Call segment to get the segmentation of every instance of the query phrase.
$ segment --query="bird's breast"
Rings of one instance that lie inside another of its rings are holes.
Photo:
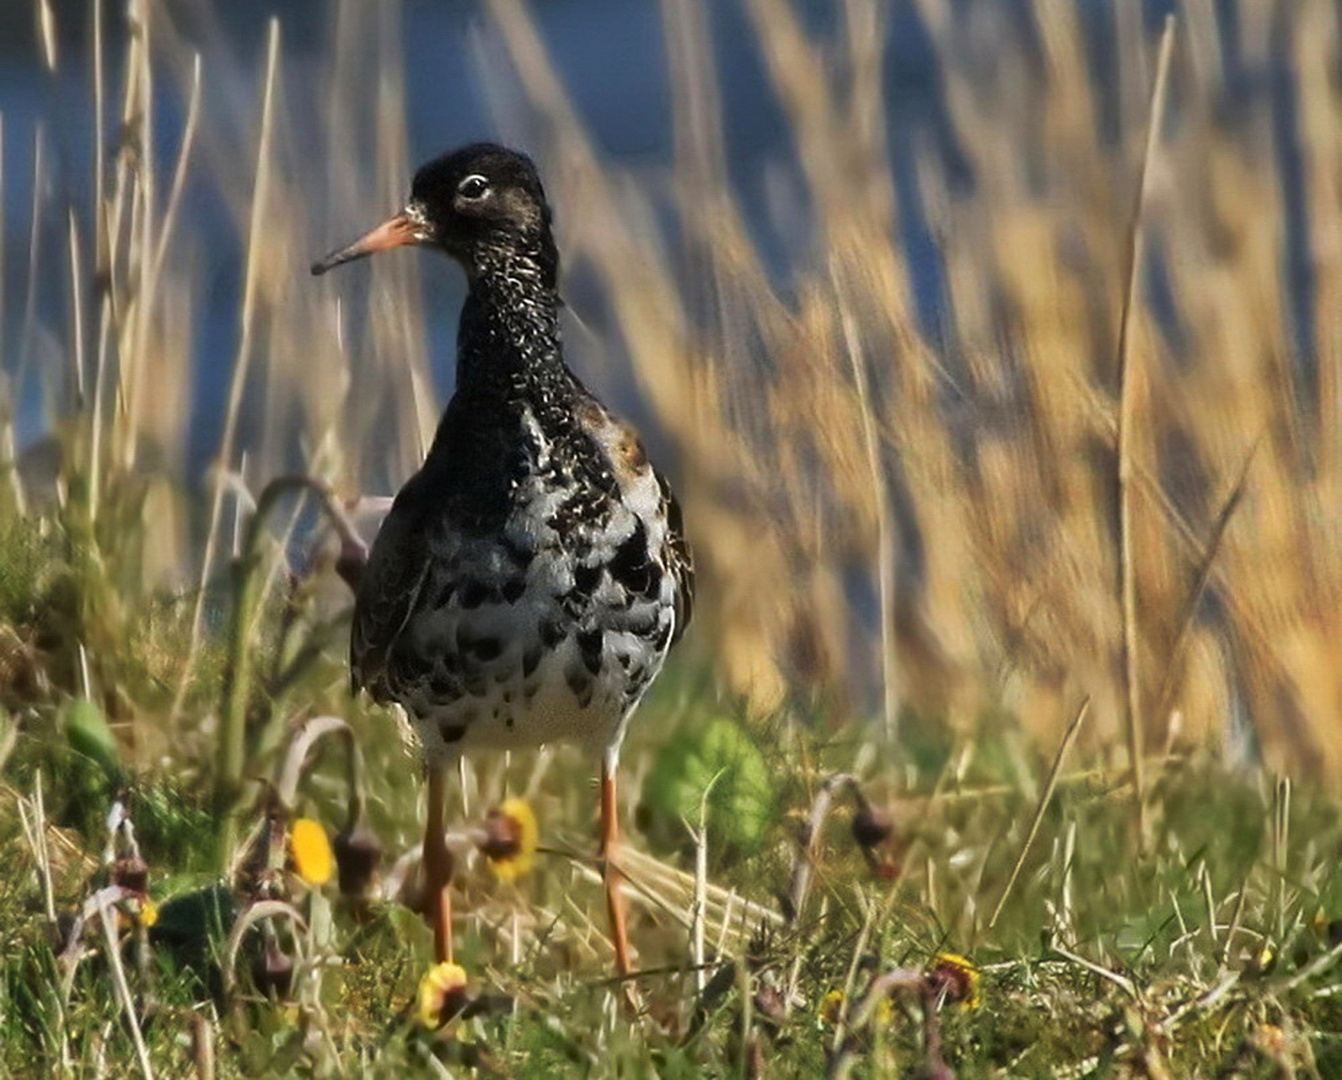
[[[445,756],[473,746],[522,746],[557,740],[609,744],[662,665],[674,631],[675,609],[672,583],[657,560],[665,524],[655,521],[657,502],[651,492],[594,486],[538,423],[523,423],[518,455],[524,466],[509,478],[508,513],[498,528],[487,533],[457,527],[445,517],[433,531],[427,551],[428,571],[419,602],[396,644],[398,681],[394,696],[408,707],[430,756]]]

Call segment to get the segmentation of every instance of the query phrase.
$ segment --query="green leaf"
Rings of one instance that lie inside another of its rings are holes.
[[[65,710],[65,728],[69,744],[74,751],[97,763],[114,782],[121,776],[120,748],[100,707],[91,700],[81,698],[70,701]]]
[[[738,854],[748,854],[760,848],[777,816],[778,792],[763,754],[749,733],[738,723],[721,717],[692,723],[681,730],[659,756],[644,783],[638,814],[640,825],[653,845],[667,849],[687,846],[692,840],[685,824],[697,830],[705,795],[707,791],[707,825],[710,853],[729,849]]]

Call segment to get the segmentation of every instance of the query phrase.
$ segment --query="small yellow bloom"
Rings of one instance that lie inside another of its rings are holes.
[[[139,914],[139,918],[141,923],[146,929],[154,926],[158,920],[158,910],[157,905],[147,897],[140,901]]]
[[[308,885],[316,887],[323,885],[332,878],[334,870],[334,857],[329,839],[323,825],[309,818],[300,818],[294,821],[290,835],[290,854],[294,870]]]
[[[817,1010],[817,1014],[822,1023],[833,1026],[838,1023],[844,1001],[844,993],[839,990],[831,990],[822,997]]]
[[[1276,966],[1277,956],[1271,945],[1264,943],[1258,950],[1249,957],[1246,966],[1248,973],[1252,975],[1262,975],[1270,973]]]
[[[470,1000],[466,990],[467,976],[462,966],[449,962],[442,962],[429,969],[421,979],[418,988],[416,1014],[421,1024],[430,1029],[436,1029],[459,1013]]]
[[[822,1024],[833,1026],[837,1024],[843,1014],[845,995],[841,990],[831,990],[823,996],[817,1009],[817,1014]],[[879,1025],[888,1025],[894,1019],[894,1007],[889,997],[885,996],[876,1004],[873,1016],[874,1022]],[[864,1013],[863,1002],[859,1001],[854,1013],[859,1017]]]
[[[131,898],[118,904],[116,908],[116,924],[118,931],[129,931],[137,922],[146,929],[150,928],[158,921],[158,908],[147,896],[137,899]],[[133,906],[138,904],[138,910]]]
[[[952,953],[939,953],[934,959],[928,978],[934,980],[946,999],[959,1004],[968,1009],[977,1009],[981,1004],[981,972],[967,957]]]
[[[532,865],[539,841],[539,830],[535,815],[528,803],[521,798],[509,798],[488,814],[485,824],[484,836],[479,846],[494,874],[502,881],[514,881],[528,872]]]

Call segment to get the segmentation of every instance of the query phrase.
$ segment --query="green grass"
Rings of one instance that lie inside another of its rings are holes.
[[[480,760],[453,827],[474,824],[507,792],[526,794],[541,818],[543,848],[530,875],[509,886],[468,856],[458,873],[458,958],[469,974],[474,1015],[432,1032],[415,1019],[416,986],[430,961],[430,938],[419,918],[395,897],[351,906],[332,883],[312,890],[288,870],[282,846],[268,874],[221,878],[214,855],[220,831],[205,757],[124,770],[82,755],[65,737],[69,692],[48,679],[8,723],[0,836],[13,861],[0,883],[0,1071],[136,1074],[140,1067],[99,924],[94,922],[66,992],[57,929],[45,916],[40,864],[46,862],[61,923],[107,881],[105,815],[120,791],[131,813],[160,920],[144,937],[126,923],[119,951],[154,1075],[203,1075],[198,1044],[209,1042],[215,1076],[714,1075],[911,1075],[926,1064],[924,1001],[915,988],[895,991],[891,1008],[860,1008],[872,980],[900,968],[918,978],[942,951],[968,955],[981,971],[981,1005],[941,1004],[934,1023],[955,1076],[1322,1076],[1342,1068],[1342,973],[1334,964],[1342,902],[1342,814],[1334,801],[1257,773],[1232,773],[1202,757],[1165,759],[1151,777],[1151,836],[1145,852],[1137,845],[1126,778],[1066,762],[996,924],[989,921],[1021,852],[1050,766],[1005,711],[983,716],[979,731],[891,759],[860,725],[836,729],[790,715],[751,719],[714,701],[691,656],[670,672],[644,707],[626,752],[627,805],[657,802],[670,762],[690,761],[686,783],[706,782],[695,739],[767,749],[767,798],[756,769],[716,773],[721,790],[706,804],[710,886],[756,902],[769,918],[734,920],[720,950],[718,919],[709,917],[701,990],[692,971],[688,899],[666,881],[693,866],[665,819],[630,835],[632,879],[662,899],[633,905],[642,1013],[629,1021],[617,1005],[598,883],[584,867],[594,831],[593,763],[575,752]],[[288,734],[303,717],[335,712],[348,718],[365,758],[369,825],[392,859],[415,846],[419,767],[399,743],[391,715],[348,698],[341,655],[329,649],[274,695],[258,692],[249,732],[262,733],[278,717],[284,737],[273,753],[253,745],[247,775],[280,777]],[[840,787],[815,843],[812,885],[793,923],[779,916],[799,854],[797,835],[826,779],[859,764],[863,794],[893,814],[893,835],[866,858],[849,833],[854,803]],[[333,835],[348,823],[345,749],[326,738],[309,758],[286,814],[313,816]],[[235,981],[223,974],[231,918],[262,898],[289,901],[308,923],[296,936],[285,918],[266,919],[241,941]],[[264,936],[273,934],[277,949],[298,961],[286,993],[267,999],[252,984]],[[299,640],[326,640],[330,630],[311,599],[286,616]],[[46,817],[45,853],[33,848],[18,809],[34,824],[39,771]],[[170,650],[179,634],[168,624],[137,639],[145,650]],[[167,724],[161,697],[150,693],[135,722]],[[244,840],[262,814],[245,802],[237,820]],[[754,842],[741,846],[741,814],[756,814]],[[849,1004],[822,1014],[821,1001],[838,989]],[[223,689],[222,674],[194,691],[204,699]],[[277,640],[277,607],[260,642]],[[9,611],[32,611],[15,592]]]

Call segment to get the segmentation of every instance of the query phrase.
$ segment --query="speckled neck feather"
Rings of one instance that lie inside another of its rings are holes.
[[[457,392],[470,397],[549,400],[563,407],[570,405],[572,379],[563,362],[554,262],[545,258],[543,239],[510,238],[479,250],[469,273],[470,289],[461,314],[458,336]]]

